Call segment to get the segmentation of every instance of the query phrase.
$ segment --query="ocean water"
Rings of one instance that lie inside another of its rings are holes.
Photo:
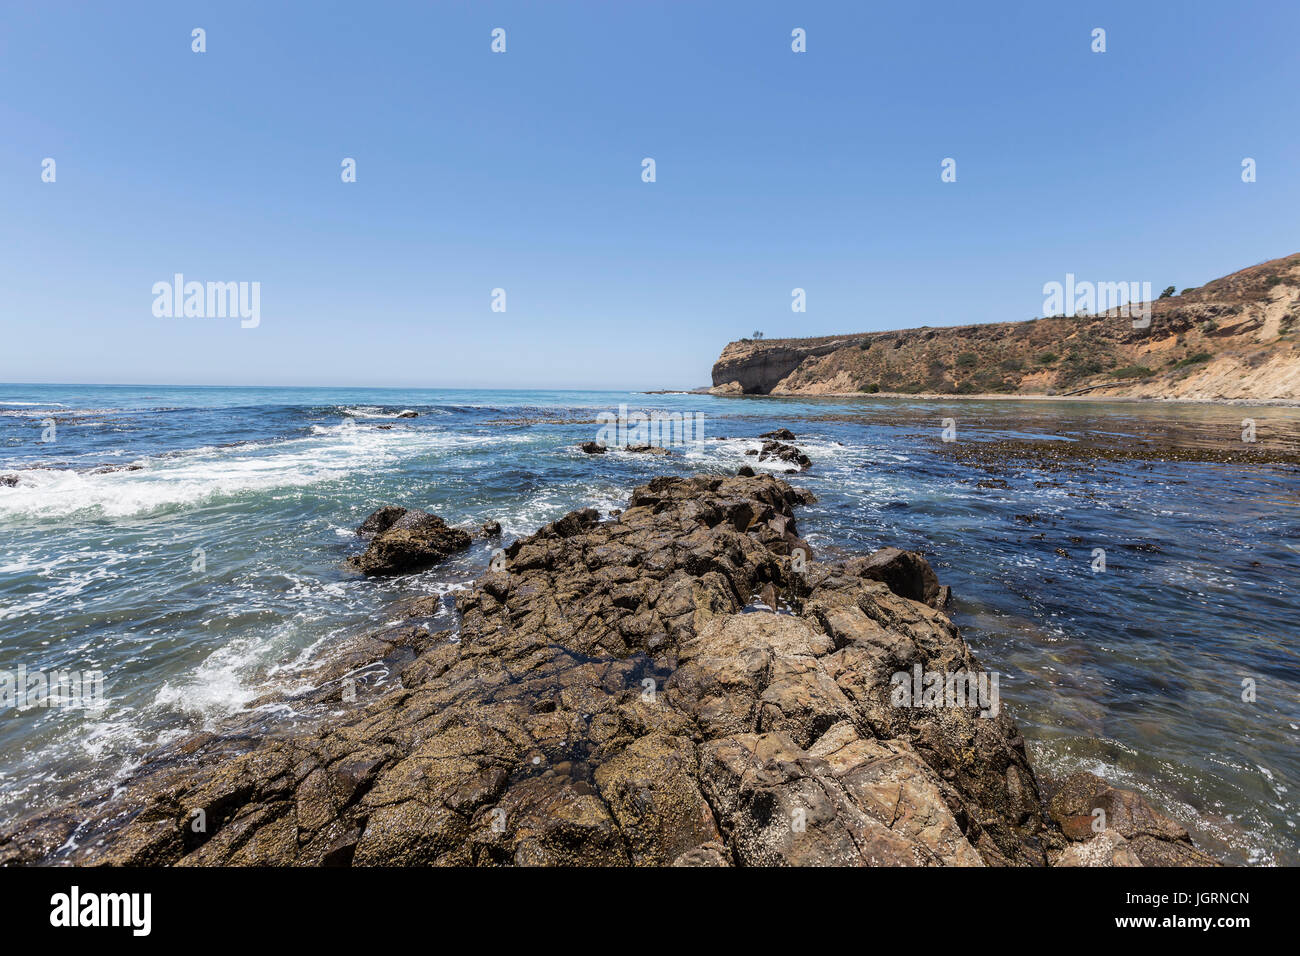
[[[766,467],[744,454],[760,432],[788,425],[814,465],[791,479],[820,497],[798,519],[818,558],[892,545],[923,550],[956,597],[950,612],[986,667],[1001,673],[1001,698],[1021,726],[1039,771],[1058,778],[1083,768],[1140,791],[1191,828],[1197,843],[1233,862],[1296,865],[1300,860],[1296,821],[1300,766],[1300,469],[1295,465],[1188,462],[1138,454],[1063,465],[1026,458],[976,466],[953,449],[998,439],[1105,443],[1130,451],[1171,428],[1235,437],[1243,409],[1218,406],[1027,402],[935,402],[879,399],[755,400],[613,392],[48,386],[0,385],[0,670],[102,670],[106,705],[96,710],[33,707],[0,710],[0,824],[32,810],[112,787],[148,750],[251,707],[270,688],[294,686],[313,659],[348,636],[383,623],[399,598],[461,588],[488,562],[488,543],[422,574],[379,582],[344,571],[342,560],[361,548],[353,530],[374,507],[388,503],[425,508],[456,524],[500,520],[508,542],[579,506],[620,507],[631,488],[655,476]],[[620,406],[703,414],[704,438],[662,459],[619,452],[585,456],[574,445],[596,437],[595,416]],[[1262,436],[1296,431],[1296,409],[1251,408]],[[943,418],[957,419],[957,443],[940,441]],[[1093,571],[1095,548],[1106,550],[1106,570]],[[1255,700],[1243,701],[1243,681],[1254,682]]]

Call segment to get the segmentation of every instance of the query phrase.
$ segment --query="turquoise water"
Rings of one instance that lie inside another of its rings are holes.
[[[1100,433],[1123,444],[1172,422],[1204,424],[1234,435],[1244,412],[1215,406],[878,400],[731,400],[700,396],[564,391],[202,388],[0,385],[0,476],[17,476],[13,487],[0,483],[0,669],[103,669],[108,704],[101,710],[11,709],[0,712],[0,820],[110,785],[153,747],[247,708],[269,687],[292,685],[316,656],[348,635],[381,622],[393,601],[414,593],[453,592],[486,565],[487,544],[421,575],[386,581],[363,580],[340,566],[359,546],[352,529],[385,502],[425,508],[456,524],[500,520],[509,541],[579,506],[620,507],[631,488],[658,474],[735,470],[760,432],[789,425],[815,465],[792,480],[820,496],[799,524],[820,557],[893,545],[924,550],[958,599],[950,611],[986,667],[1001,672],[1001,695],[1021,725],[1040,769],[1054,776],[1085,768],[1142,791],[1193,829],[1198,842],[1236,862],[1297,864],[1296,789],[1300,781],[1300,666],[1295,592],[1300,580],[1300,475],[1294,465],[1253,466],[1132,460],[1061,470],[1015,461],[990,472],[964,465],[937,441],[943,417],[958,418],[960,442],[1031,435],[1073,442]],[[704,439],[662,459],[619,453],[587,457],[573,446],[596,437],[595,416],[620,406],[704,414]],[[1294,409],[1250,409],[1262,432],[1294,422]],[[1108,552],[1105,573],[1090,570],[1095,547]],[[1257,700],[1241,701],[1241,681],[1256,681]]]

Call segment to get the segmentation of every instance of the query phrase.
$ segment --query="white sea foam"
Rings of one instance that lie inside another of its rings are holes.
[[[221,448],[207,447],[141,460],[144,470],[97,473],[58,469],[24,470],[16,487],[0,487],[0,522],[16,518],[56,518],[86,514],[115,517],[145,514],[168,508],[180,508],[272,489],[306,487],[393,464],[409,457],[447,452],[467,447],[522,442],[525,435],[466,435],[431,429],[383,431],[349,424],[323,426],[307,437],[266,444],[246,444]]]
[[[339,410],[342,415],[353,418],[394,419],[405,417],[409,418],[411,410],[406,408],[399,409],[395,411],[388,407],[366,405],[342,407]],[[444,415],[448,413],[441,409],[428,409],[419,413],[420,417],[424,417],[432,415]]]

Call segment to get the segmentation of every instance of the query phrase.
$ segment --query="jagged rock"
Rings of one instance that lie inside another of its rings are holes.
[[[1056,859],[1052,865],[1060,867],[1139,867],[1143,865],[1125,838],[1116,831],[1107,830],[1084,842],[1070,844]]]
[[[587,441],[582,443],[578,446],[580,450],[587,454],[604,454],[606,451],[606,446],[595,441]]]
[[[770,432],[761,434],[759,437],[767,439],[771,439],[788,442],[796,440],[796,436],[787,428],[783,427]]]
[[[427,594],[408,599],[399,603],[394,610],[398,617],[405,619],[431,618],[437,613],[441,605],[441,597],[437,594]]]
[[[485,537],[497,537],[501,535],[502,531],[501,523],[495,520],[489,520],[482,525],[479,532]]]
[[[407,513],[407,509],[399,506],[382,506],[370,514],[357,529],[357,534],[365,536],[378,534],[386,530],[401,517]]]
[[[615,521],[589,508],[575,511],[507,547],[503,569],[486,571],[471,590],[456,593],[457,635],[406,625],[369,636],[314,681],[328,716],[279,736],[220,729],[149,758],[115,794],[33,816],[0,835],[0,863],[111,863],[125,865],[773,865],[1041,865],[1066,842],[1047,819],[1022,739],[1005,709],[987,718],[974,709],[896,707],[890,696],[890,674],[913,667],[979,673],[979,664],[945,615],[843,567],[808,560],[798,572],[789,554],[799,539],[793,510],[808,497],[772,475],[660,477],[636,489]],[[360,672],[366,659],[383,663],[396,678],[359,688],[352,703],[337,682]],[[756,593],[785,613],[746,612]],[[197,809],[206,815],[205,831],[187,826]],[[373,540],[402,530],[403,514]]]
[[[644,444],[637,445],[626,445],[624,450],[633,453],[648,454],[658,456],[668,456],[673,453],[669,450],[663,447]]]
[[[846,571],[857,576],[883,582],[897,595],[935,607],[941,607],[947,602],[948,592],[942,592],[936,575],[924,557],[916,552],[891,547],[881,549],[866,557],[852,559],[845,564]]]
[[[13,487],[17,486],[19,483],[19,476],[15,474],[8,474],[4,475],[0,475],[0,486]]]
[[[472,538],[466,531],[448,526],[438,517],[422,511],[390,507],[380,509],[367,518],[359,531],[368,530],[373,536],[365,553],[347,560],[348,566],[370,576],[410,573],[425,569],[453,553],[469,546]]]
[[[796,447],[773,440],[768,440],[757,450],[751,449],[746,451],[745,455],[757,455],[759,461],[775,459],[794,465],[800,472],[812,466],[810,459]]]
[[[1078,772],[1066,779],[1048,804],[1049,815],[1066,838],[1081,842],[1067,848],[1054,865],[1132,865],[1163,866],[1216,865],[1216,861],[1193,847],[1188,833],[1182,826],[1153,807],[1139,793],[1113,787],[1100,777],[1086,772]],[[1115,862],[1135,858],[1137,863]]]

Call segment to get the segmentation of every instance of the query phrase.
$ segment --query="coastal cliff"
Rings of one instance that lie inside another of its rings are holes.
[[[1150,303],[1150,327],[1135,329],[1132,319],[1113,310],[1096,316],[1054,317],[1026,321],[795,339],[740,340],[727,344],[711,371],[714,395],[936,394],[941,395],[1086,395],[1090,397],[1211,400],[1300,400],[1300,258],[1299,254],[1258,265]]]
[[[472,589],[457,594],[455,632],[408,624],[371,634],[322,672],[291,709],[325,705],[328,717],[269,736],[231,727],[184,741],[148,758],[113,794],[34,815],[0,837],[0,864],[239,865],[1213,865],[1182,828],[1135,795],[1077,773],[1047,795],[1006,707],[899,702],[897,674],[963,675],[970,685],[997,687],[942,609],[948,596],[921,555],[890,549],[838,563],[817,562],[796,529],[795,508],[813,499],[773,475],[660,477],[634,490],[625,510],[607,517],[588,507],[511,544]],[[346,678],[376,666],[392,677],[356,686]],[[395,528],[393,509],[381,509],[379,524]],[[1109,823],[1097,833],[1098,808]]]

